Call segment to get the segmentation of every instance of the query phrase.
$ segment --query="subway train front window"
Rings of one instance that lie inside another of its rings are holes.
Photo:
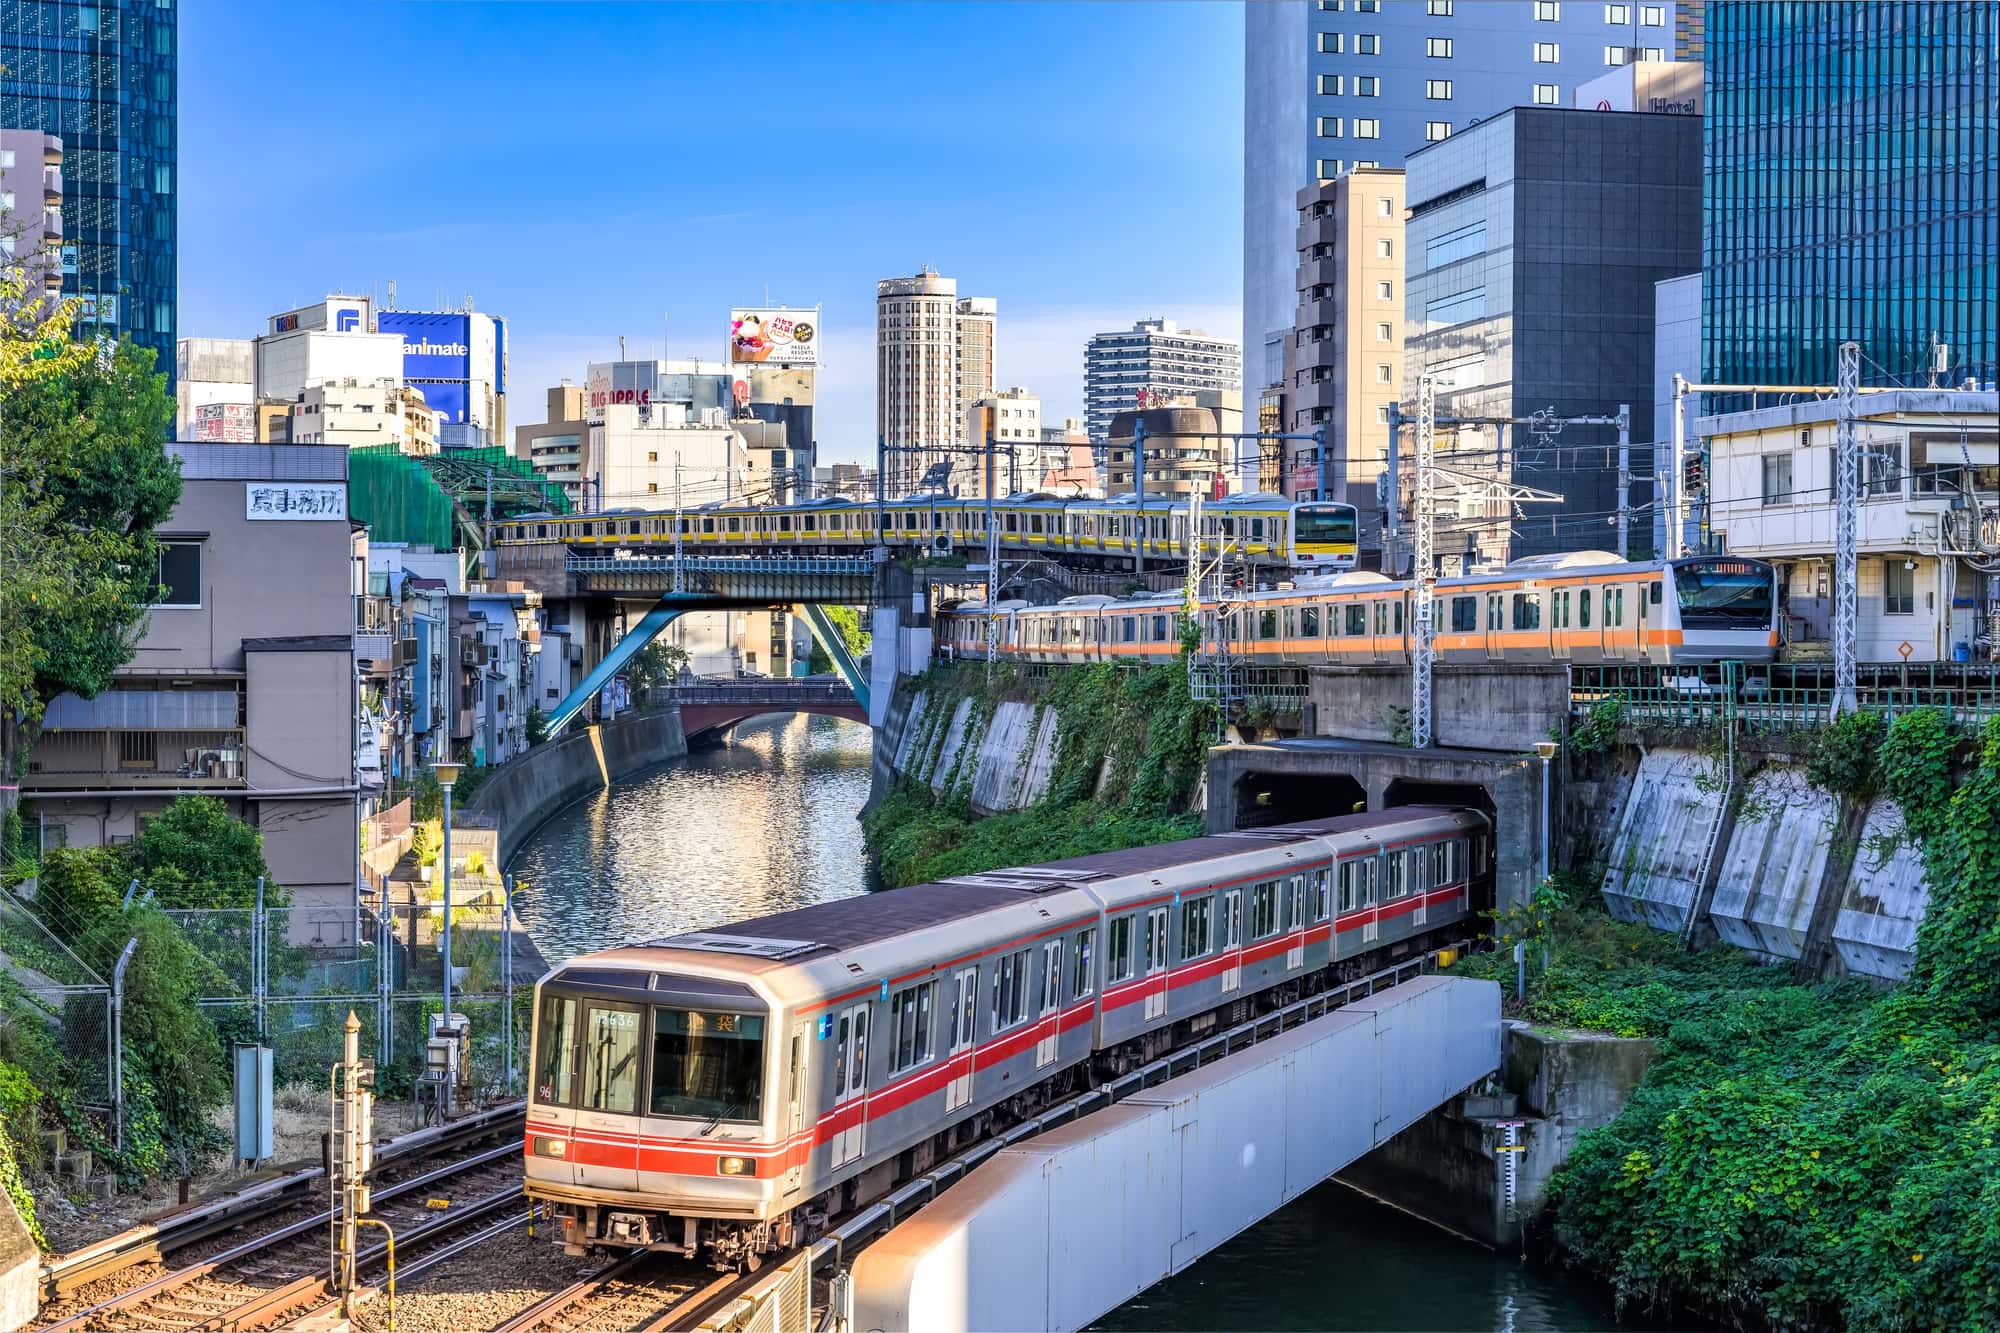
[[[761,1116],[765,1017],[742,1013],[655,1008],[650,1107],[651,1115],[720,1120],[759,1120]]]
[[[582,1093],[582,1109],[619,1114],[637,1114],[640,1046],[639,1028],[641,1015],[636,1008],[592,1005],[588,1010],[585,1026],[586,1067]]]
[[[544,1104],[567,1105],[572,1100],[575,1065],[577,1013],[580,1001],[576,997],[557,994],[544,994],[534,1059],[536,1100]]]
[[[1772,565],[1756,560],[1706,558],[1675,563],[1673,571],[1682,624],[1688,628],[1765,628],[1773,624],[1774,582]]]

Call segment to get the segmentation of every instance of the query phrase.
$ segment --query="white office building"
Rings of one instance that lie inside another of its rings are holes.
[[[1085,369],[1085,424],[1092,443],[1101,447],[1107,440],[1115,413],[1154,407],[1209,391],[1241,393],[1241,366],[1238,346],[1230,340],[1212,337],[1197,329],[1181,329],[1173,319],[1156,318],[1138,321],[1131,330],[1097,334],[1087,343]]]

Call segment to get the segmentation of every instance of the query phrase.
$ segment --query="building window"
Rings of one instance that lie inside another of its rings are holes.
[[[1604,9],[1605,23],[1616,26],[1626,26],[1630,23],[1629,6],[1625,4],[1605,4]]]
[[[1322,53],[1338,54],[1344,52],[1344,34],[1337,32],[1328,32],[1322,31],[1318,36],[1318,50]]]
[[[1317,7],[1321,12],[1340,12],[1344,7],[1345,0],[1318,0]]]
[[[1337,177],[1342,174],[1343,166],[1342,160],[1336,159],[1319,159],[1318,164],[1318,177],[1326,181]]]
[[[1357,118],[1354,123],[1355,127],[1355,134],[1356,138],[1371,139],[1379,138],[1380,132],[1379,120]]]
[[[1664,7],[1655,5],[1643,5],[1641,9],[1641,26],[1659,27],[1664,25]]]
[[[1453,55],[1452,46],[1452,39],[1446,38],[1433,37],[1426,40],[1426,51],[1427,57],[1436,58],[1449,58]]]
[[[1326,138],[1338,138],[1343,137],[1343,120],[1338,117],[1331,117],[1321,116],[1317,120],[1318,136]]]
[[[1885,615],[1914,615],[1914,562],[1894,559],[1884,561],[1884,604],[1883,611]]]
[[[1392,341],[1393,336],[1392,325],[1386,322],[1377,322],[1376,327],[1376,341],[1386,343]]]
[[[1430,300],[1426,305],[1425,322],[1428,327],[1446,326],[1484,317],[1484,288],[1482,287]]]
[[[1345,90],[1345,76],[1338,74],[1320,74],[1318,78],[1318,91],[1320,95],[1338,96],[1343,94]]]
[[[1628,48],[1621,46],[1606,46],[1604,50],[1604,62],[1607,67],[1623,66],[1628,62],[1629,54]]]
[[[1389,238],[1378,238],[1376,249],[1378,258],[1393,258],[1393,240]]]
[[[1665,60],[1663,48],[1644,47],[1639,49],[1639,59],[1646,61],[1660,62]]]
[[[1380,11],[1380,0],[1355,0],[1355,8],[1357,13],[1376,13]]]
[[[1555,22],[1560,20],[1560,3],[1556,0],[1536,0],[1535,7],[1535,19],[1538,21]]]
[[[1377,282],[1378,300],[1388,301],[1393,299],[1393,283],[1388,281]]]
[[[1385,363],[1378,363],[1376,367],[1376,383],[1386,385],[1392,383],[1392,369],[1390,365]]]
[[[1453,15],[1453,0],[1427,0],[1427,15],[1433,17],[1448,17]]]
[[[158,598],[155,605],[163,607],[198,608],[202,605],[201,588],[201,544],[197,542],[180,542],[162,541],[157,544],[157,570]]]
[[[1457,228],[1430,238],[1426,243],[1426,267],[1434,269],[1455,261],[1484,252],[1485,223],[1481,221]]]
[[[1451,80],[1426,80],[1426,95],[1429,100],[1451,100],[1453,95],[1453,84]]]
[[[1426,142],[1437,142],[1449,137],[1452,131],[1451,123],[1447,122],[1430,121],[1426,122],[1425,131]]]
[[[1533,88],[1533,101],[1535,105],[1555,105],[1559,103],[1560,95],[1560,87],[1555,84],[1535,84]]]
[[[1559,43],[1536,43],[1534,49],[1535,62],[1540,63],[1560,63]]]
[[[1388,425],[1390,421],[1390,411],[1388,405],[1381,405],[1376,408],[1376,417],[1378,424]]]
[[[1354,95],[1358,97],[1375,97],[1379,95],[1379,78],[1374,76],[1357,76],[1354,82]]]
[[[1378,202],[1377,216],[1388,218],[1394,216],[1394,210],[1393,199],[1386,197],[1379,197]]]
[[[1792,503],[1793,461],[1791,454],[1766,454],[1762,460],[1762,503],[1766,506]]]
[[[1355,53],[1363,55],[1378,55],[1380,51],[1379,46],[1380,40],[1379,35],[1371,34],[1356,34]]]

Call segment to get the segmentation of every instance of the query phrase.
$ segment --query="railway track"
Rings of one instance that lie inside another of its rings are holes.
[[[209,1203],[127,1231],[47,1261],[41,1271],[41,1299],[45,1306],[142,1263],[164,1263],[167,1257],[218,1236],[282,1214],[297,1212],[302,1218],[313,1207],[326,1175],[320,1166],[291,1173]],[[422,1162],[498,1135],[518,1138],[525,1117],[524,1103],[514,1100],[443,1125],[402,1135],[378,1145],[375,1168],[387,1182]]]
[[[694,1328],[708,1313],[726,1303],[755,1281],[754,1275],[716,1275],[704,1266],[671,1256],[640,1251],[628,1255],[535,1303],[497,1328],[497,1333],[572,1333],[576,1331],[623,1330],[627,1333],[659,1333]]]
[[[45,1327],[41,1333],[71,1333],[109,1329],[182,1330],[252,1330],[269,1328],[328,1304],[327,1272],[330,1213],[322,1211],[249,1239],[195,1263],[167,1273]],[[398,1260],[443,1261],[431,1248],[477,1223],[489,1223],[510,1209],[519,1214],[478,1234],[479,1241],[522,1220],[518,1142],[508,1142],[397,1183],[377,1187],[372,1214],[396,1231]],[[388,1246],[378,1243],[360,1250],[356,1258],[364,1272],[382,1266]]]

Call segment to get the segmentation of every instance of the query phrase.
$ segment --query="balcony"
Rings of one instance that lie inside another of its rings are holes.
[[[1340,327],[1344,318],[1343,303],[1337,300],[1329,299],[1303,301],[1297,308],[1295,318],[1295,328],[1306,329],[1323,326]]]
[[[1334,286],[1343,284],[1346,262],[1337,256],[1328,258],[1302,260],[1296,268],[1295,290],[1304,291],[1320,285]]]
[[[214,730],[108,730],[58,730],[43,733],[34,746],[22,784],[24,791],[123,789],[240,788],[245,786],[245,733],[240,729]]]
[[[1329,215],[1324,217],[1303,219],[1295,228],[1295,250],[1304,251],[1311,245],[1337,243],[1340,235],[1339,218]]]

